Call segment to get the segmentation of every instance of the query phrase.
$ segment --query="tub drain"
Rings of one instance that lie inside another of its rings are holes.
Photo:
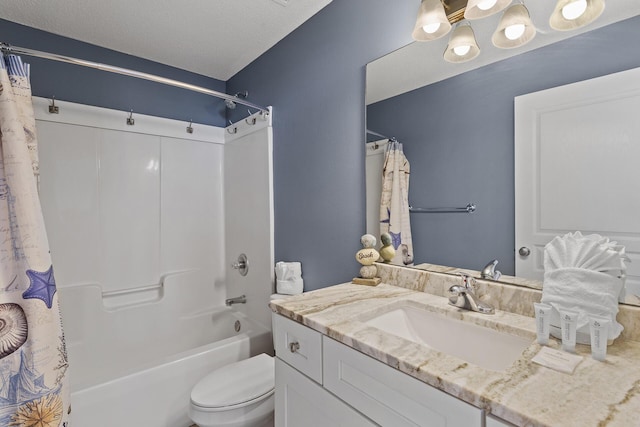
[[[236,320],[234,326],[235,331],[238,332],[241,330],[241,322],[238,320]]]

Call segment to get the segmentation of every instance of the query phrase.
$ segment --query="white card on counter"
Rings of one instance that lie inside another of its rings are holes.
[[[534,362],[543,366],[562,372],[570,374],[574,372],[576,366],[583,360],[583,356],[572,354],[566,352],[553,349],[545,346],[531,359]]]

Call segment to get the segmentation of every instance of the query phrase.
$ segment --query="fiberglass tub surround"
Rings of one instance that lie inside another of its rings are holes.
[[[53,256],[70,363],[74,424],[96,427],[191,426],[187,413],[191,389],[203,377],[222,366],[272,350],[270,326],[263,318],[268,318],[269,272],[272,266],[270,226],[262,226],[273,218],[261,208],[268,206],[270,179],[271,122],[256,117],[256,122],[238,123],[234,135],[222,129],[198,124],[194,133],[186,133],[183,122],[136,114],[135,125],[125,125],[121,112],[59,101],[60,114],[46,114],[49,101],[35,98],[41,162],[41,198]],[[245,192],[246,197],[259,204],[238,216],[251,223],[253,216],[260,217],[263,233],[233,231],[235,248],[224,237],[234,223],[224,211],[230,207],[239,210],[225,185],[228,170],[250,168],[261,182]],[[227,251],[239,252],[243,248],[253,262],[251,276],[243,277],[225,270]],[[246,293],[247,303],[231,308],[224,306],[225,299]]]
[[[85,331],[82,340],[70,339],[69,349],[74,365],[72,380],[72,390],[79,391],[149,368],[180,359],[182,354],[243,334],[261,331],[268,334],[268,330],[252,322],[232,309],[222,306],[188,313],[180,309],[180,305],[188,305],[188,300],[197,290],[197,286],[190,285],[189,272],[164,279],[163,296],[158,302],[122,308],[118,310],[107,310],[103,306],[100,288],[96,286],[82,286],[65,288],[61,291],[63,302],[62,309],[69,323],[71,338]],[[86,313],[80,316],[72,308],[81,306],[87,308]],[[240,331],[235,330],[235,320],[240,321]],[[268,351],[269,346],[265,346],[262,351]],[[121,333],[126,327],[126,334]]]

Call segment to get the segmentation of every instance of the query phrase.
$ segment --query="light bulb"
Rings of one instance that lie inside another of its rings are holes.
[[[453,48],[454,53],[459,56],[464,56],[470,51],[471,47],[470,45],[460,45],[462,46],[457,46]]]
[[[484,0],[477,4],[477,6],[479,9],[484,11],[487,10],[491,9],[497,2],[497,0]]]
[[[437,22],[435,23],[433,23],[425,25],[422,28],[426,33],[431,34],[435,33],[440,27],[441,24]]]
[[[525,30],[525,25],[523,24],[514,24],[506,27],[504,31],[505,37],[510,40],[515,40],[519,38],[524,34]]]
[[[574,20],[578,18],[586,11],[587,5],[587,0],[577,0],[570,3],[563,7],[561,12],[563,17],[567,20]]]

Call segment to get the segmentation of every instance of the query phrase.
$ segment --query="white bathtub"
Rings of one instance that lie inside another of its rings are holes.
[[[137,366],[132,364],[119,373],[112,372],[113,378],[107,379],[105,375],[99,375],[106,381],[72,392],[72,426],[77,427],[184,427],[192,425],[187,415],[190,392],[195,383],[206,374],[219,367],[264,352],[270,352],[272,347],[270,332],[239,313],[227,310],[212,314],[220,326],[216,332],[219,336],[207,335],[211,342],[189,350],[162,357]],[[239,333],[234,332],[234,323],[240,321],[241,329]]]
[[[63,289],[62,309],[69,354],[71,387],[72,427],[186,427],[192,425],[187,415],[191,389],[199,379],[216,368],[262,353],[272,353],[271,330],[227,306],[194,312],[193,306],[184,302],[194,295],[184,287],[166,286],[159,300],[113,309],[105,309],[100,288],[91,284]],[[236,322],[240,322],[240,331],[236,332]]]

